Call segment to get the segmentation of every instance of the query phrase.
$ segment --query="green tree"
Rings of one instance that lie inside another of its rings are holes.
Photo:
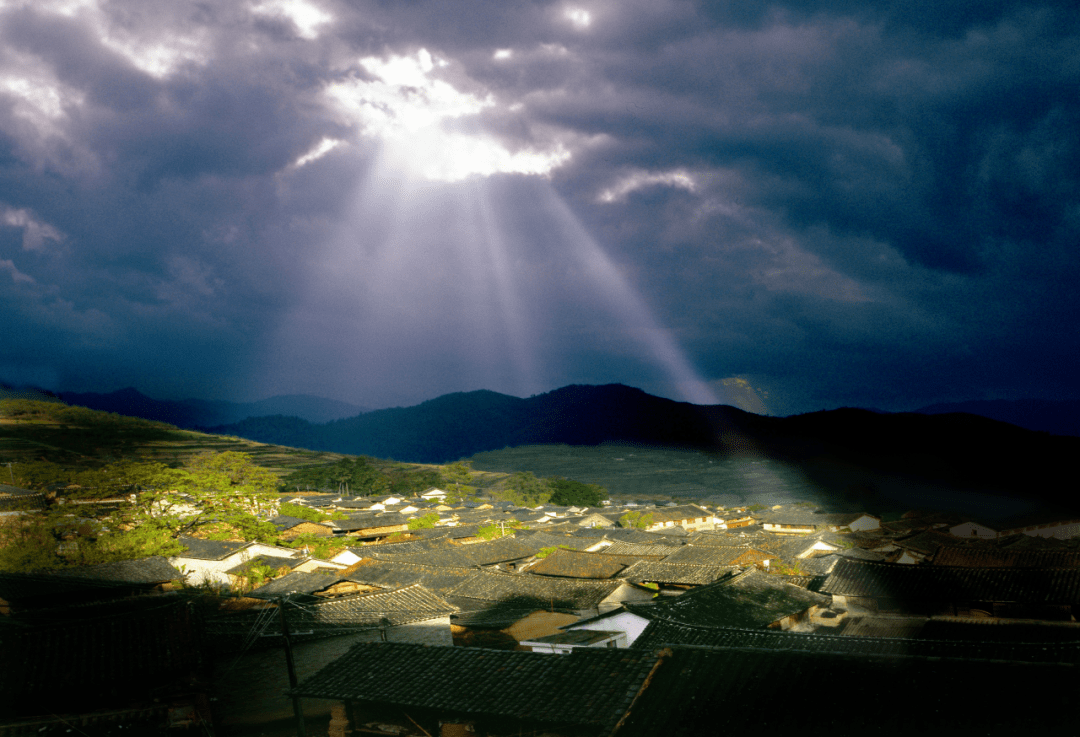
[[[303,533],[288,543],[288,546],[297,549],[307,549],[309,555],[316,558],[326,560],[331,558],[346,549],[349,545],[350,540],[339,538],[334,536],[318,535],[311,533]]]
[[[642,529],[646,529],[653,524],[654,518],[652,513],[643,513],[635,511],[631,511],[624,514],[619,518],[618,523],[620,527]]]
[[[537,477],[530,471],[513,473],[505,482],[505,488],[495,494],[500,498],[520,506],[529,507],[535,507],[548,502],[551,498],[552,491],[548,481]]]
[[[426,529],[430,529],[435,527],[439,519],[439,514],[432,512],[408,521],[408,530]]]
[[[292,517],[318,523],[329,520],[345,519],[347,516],[343,512],[337,511],[327,514],[311,508],[296,504],[282,503],[278,511],[278,514]]]
[[[117,488],[128,490],[131,503],[123,506],[105,520],[109,529],[128,531],[138,528],[154,530],[170,538],[194,533],[203,528],[226,526],[232,529],[238,538],[269,542],[276,538],[278,532],[267,520],[277,509],[276,478],[272,473],[255,465],[247,454],[236,452],[199,454],[183,469],[172,469],[157,463],[118,465],[114,472],[124,471],[126,475],[113,478],[110,482]]]
[[[454,487],[453,491],[447,490],[449,499],[455,501],[463,500],[475,492],[475,488],[468,483],[472,480],[471,461],[460,461],[455,463],[447,465],[442,468],[441,473],[444,483]]]
[[[376,495],[390,492],[392,484],[390,478],[363,456],[344,458],[332,464],[298,469],[280,480],[280,490],[285,493],[296,490],[328,490],[360,496]]]
[[[514,523],[490,523],[479,528],[476,536],[485,540],[489,540],[513,534],[515,527]]]
[[[0,571],[13,572],[27,572],[32,570],[53,568],[63,565],[65,561],[57,554],[58,539],[56,533],[56,516],[49,514],[24,514],[7,519],[0,526]]]
[[[212,452],[200,454],[191,459],[186,468],[190,475],[186,489],[191,493],[197,493],[208,499],[212,499],[227,510],[241,511],[256,515],[262,515],[276,510],[278,505],[277,478],[273,473],[256,465],[246,453],[229,451],[217,453]]]
[[[552,492],[550,499],[551,503],[564,506],[599,506],[603,500],[608,498],[607,490],[596,484],[586,484],[574,480],[557,477],[549,481]]]
[[[240,579],[238,588],[242,593],[259,587],[276,577],[288,572],[287,566],[276,570],[257,558],[248,562],[236,576]]]
[[[121,496],[130,501],[95,520],[84,516],[92,514],[92,506],[58,504],[47,510],[21,516],[0,530],[0,568],[16,570],[99,563],[180,552],[177,536],[215,529],[221,537],[271,542],[277,539],[277,530],[267,520],[277,503],[275,475],[255,465],[246,453],[206,453],[192,459],[187,469],[173,469],[159,463],[115,462],[98,469],[79,471],[72,474],[84,488],[72,496],[95,499]],[[55,469],[37,467],[43,477],[53,473]]]
[[[48,461],[23,461],[11,463],[4,471],[4,475],[8,478],[0,480],[3,484],[9,482],[18,487],[42,491],[51,485],[71,483],[78,472]]]
[[[83,536],[76,541],[76,549],[66,556],[68,563],[74,565],[86,565],[136,559],[157,555],[163,556],[176,555],[183,551],[184,546],[171,536],[166,531],[149,526],[139,526],[129,530],[107,530],[95,537]]]

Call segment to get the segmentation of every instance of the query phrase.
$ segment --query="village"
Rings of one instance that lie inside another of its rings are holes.
[[[337,540],[335,555],[319,558],[315,548],[184,537],[182,553],[39,573],[0,573],[0,639],[3,655],[0,734],[139,734],[510,735],[688,735],[741,726],[775,731],[825,723],[840,733],[899,733],[931,723],[962,733],[1014,733],[1017,729],[1069,723],[1080,653],[1080,519],[1030,518],[1004,528],[944,513],[912,512],[890,522],[866,513],[825,513],[805,503],[758,508],[624,501],[591,508],[543,505],[535,509],[475,496],[465,502],[434,486],[411,498],[310,492],[280,495],[285,509],[318,511],[319,515],[271,517],[282,539]],[[5,486],[0,504],[31,501],[35,492]]]

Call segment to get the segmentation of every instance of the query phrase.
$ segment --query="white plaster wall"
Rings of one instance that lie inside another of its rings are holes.
[[[624,611],[595,621],[582,624],[572,624],[564,629],[578,629],[625,632],[626,640],[620,640],[618,647],[627,647],[635,641],[649,624],[649,620],[632,613]]]
[[[623,602],[642,602],[651,601],[654,595],[652,591],[644,590],[624,583],[599,604],[597,613],[602,614],[619,609]]]
[[[188,584],[195,585],[206,583],[222,585],[229,585],[231,581],[226,571],[259,555],[270,555],[278,557],[294,557],[301,552],[294,549],[277,547],[260,543],[255,543],[221,560],[214,561],[187,557],[181,555],[168,558],[170,563],[185,573],[185,579]]]

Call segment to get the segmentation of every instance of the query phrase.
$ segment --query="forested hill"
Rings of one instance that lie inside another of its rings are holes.
[[[854,409],[842,409],[781,418],[754,415],[729,406],[697,406],[656,397],[622,385],[571,386],[525,399],[484,391],[446,395],[413,407],[380,410],[317,426],[288,416],[257,418],[211,430],[269,443],[416,462],[448,462],[484,451],[534,444],[592,445],[607,442],[695,448],[723,454],[758,454],[792,461],[813,474],[815,464],[869,468],[876,472],[968,488],[995,489],[1071,504],[1075,494],[1059,480],[1071,476],[1073,459],[1080,456],[1080,438],[1054,436],[971,415],[886,414]]]
[[[604,442],[628,442],[668,446],[713,447],[718,437],[726,435],[725,428],[743,426],[754,416],[728,406],[701,407],[651,396],[642,391],[621,385],[570,386],[526,399],[485,391],[448,394],[413,407],[378,410],[319,426],[283,416],[253,418],[234,424],[210,428],[211,432],[236,435],[268,442],[420,462],[445,462],[487,450],[531,444],[596,444]]]

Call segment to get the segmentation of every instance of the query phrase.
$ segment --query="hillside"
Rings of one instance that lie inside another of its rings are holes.
[[[61,403],[13,399],[0,399],[0,462],[5,464],[43,461],[71,468],[97,467],[110,462],[125,460],[162,463],[173,466],[185,463],[198,454],[209,452],[241,452],[251,457],[256,464],[278,474],[284,474],[301,467],[332,463],[343,458],[337,454],[262,443],[242,438],[217,435],[182,429],[164,423],[65,405]]]
[[[278,415],[295,416],[311,422],[319,423],[356,415],[367,410],[362,407],[339,401],[308,395],[282,395],[255,402],[245,403],[196,399],[174,400],[160,400],[151,398],[131,387],[109,393],[87,393],[61,392],[57,397],[64,402],[92,409],[165,422],[180,427],[193,429],[238,422],[250,417]]]
[[[525,399],[485,391],[450,394],[413,407],[379,410],[321,425],[286,416],[261,417],[213,429],[227,438],[168,428],[166,444],[127,442],[131,447],[106,448],[89,432],[64,439],[93,453],[138,453],[175,463],[187,446],[193,449],[227,449],[237,445],[247,447],[267,465],[280,470],[348,455],[361,455],[412,463],[441,463],[509,448],[547,446],[594,447],[607,444],[686,450],[720,459],[764,459],[781,470],[769,474],[785,488],[808,490],[835,505],[873,509],[940,506],[941,499],[964,498],[962,507],[988,517],[998,515],[1002,506],[1015,507],[1018,500],[1031,509],[1074,509],[1079,505],[1073,485],[1060,483],[1072,474],[1072,459],[1080,455],[1080,439],[1031,431],[972,415],[886,414],[848,408],[783,418],[754,415],[728,406],[697,406],[659,398],[622,385],[572,386]],[[752,476],[731,475],[721,484],[673,480],[674,469],[657,478],[657,493],[701,498],[741,493]],[[616,493],[649,493],[650,479],[637,473],[633,485],[625,486],[618,472],[592,473],[587,469],[564,475],[609,486]],[[500,472],[533,471],[543,475],[564,474],[558,467],[519,456],[514,461],[486,466]],[[16,442],[59,448],[66,446],[27,434]]]
[[[333,452],[371,455],[415,462],[444,462],[504,448],[541,445],[594,446],[605,443],[689,449],[726,457],[768,458],[793,468],[814,487],[851,504],[868,503],[885,493],[894,497],[913,496],[932,503],[934,496],[956,490],[1032,500],[1033,504],[1072,508],[1078,503],[1072,487],[1059,482],[1072,474],[1072,459],[1080,454],[1080,439],[1035,432],[973,415],[886,414],[854,409],[843,409],[782,418],[755,415],[727,406],[697,406],[659,398],[622,385],[572,386],[526,399],[485,392],[450,394],[414,407],[376,411],[319,426],[292,418],[260,418],[214,430],[264,441],[299,445]],[[516,467],[499,470],[534,470]]]

